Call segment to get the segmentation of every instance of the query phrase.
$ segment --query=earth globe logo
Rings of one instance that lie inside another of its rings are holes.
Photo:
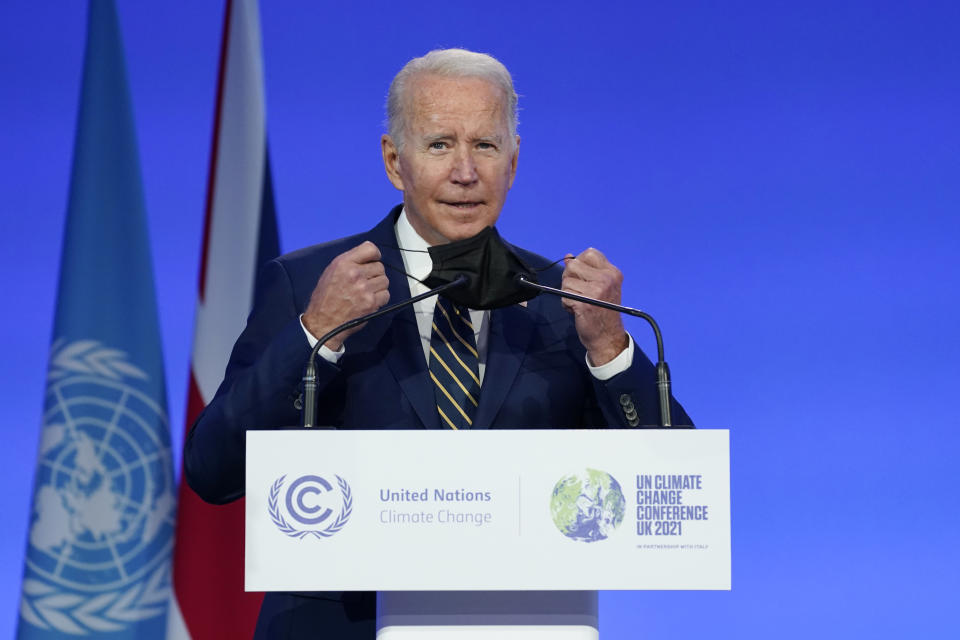
[[[552,520],[561,533],[572,540],[587,542],[593,542],[606,539],[621,523],[624,517],[626,502],[619,483],[613,476],[606,472],[587,468],[584,473],[567,475],[558,481],[551,494],[550,505]]]
[[[68,342],[54,342],[46,394],[44,419],[35,484],[33,518],[30,528],[20,613],[23,621],[34,627],[74,636],[128,630],[141,621],[165,614],[170,593],[169,559],[171,554],[175,503],[173,474],[166,411],[150,394],[149,376],[120,351],[91,340]]]

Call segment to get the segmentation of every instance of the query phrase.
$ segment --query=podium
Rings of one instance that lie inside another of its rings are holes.
[[[598,638],[597,590],[730,589],[729,436],[727,430],[485,430],[465,431],[299,430],[247,432],[245,588],[251,591],[378,591],[377,640],[424,638],[585,640]]]

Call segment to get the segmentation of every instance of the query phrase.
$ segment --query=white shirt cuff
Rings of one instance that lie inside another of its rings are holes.
[[[321,346],[319,353],[324,359],[332,364],[337,364],[339,360],[345,353],[345,347],[342,343],[338,351],[333,351],[325,345]],[[299,317],[300,324],[311,348],[315,347],[318,341],[318,339],[304,326],[302,313]]]
[[[586,363],[589,370],[592,375],[599,380],[605,381],[626,370],[631,366],[634,353],[634,341],[628,333],[628,344],[626,348],[612,360],[600,366],[592,366],[588,355],[585,356]]]

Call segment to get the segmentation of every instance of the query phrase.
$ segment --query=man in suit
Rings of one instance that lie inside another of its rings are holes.
[[[432,269],[427,247],[467,238],[496,223],[516,172],[520,138],[516,134],[516,97],[508,71],[492,57],[462,50],[442,50],[410,61],[392,82],[388,98],[389,133],[381,138],[382,155],[389,180],[403,193],[403,202],[369,232],[291,253],[269,263],[260,276],[254,308],[232,354],[221,388],[189,433],[183,460],[189,485],[205,500],[221,504],[243,495],[245,429],[298,424],[302,369],[313,344],[331,328],[427,289],[421,282]],[[546,428],[656,425],[659,419],[653,367],[623,329],[619,313],[543,295],[526,303],[486,312],[443,306],[434,297],[336,336],[320,348],[317,424],[342,428]],[[267,594],[258,622],[257,637],[374,638],[374,594],[357,593]],[[566,258],[564,267],[548,268],[545,259],[517,248],[518,255],[531,266],[545,268],[539,277],[543,283],[608,301],[620,302],[621,272],[593,248]],[[677,404],[673,410],[677,425],[690,422]]]

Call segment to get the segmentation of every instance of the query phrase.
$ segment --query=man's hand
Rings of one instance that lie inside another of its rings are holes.
[[[302,318],[304,325],[310,333],[318,339],[337,326],[378,309],[389,301],[388,283],[379,249],[372,242],[368,241],[337,256],[322,273],[312,293],[309,304]],[[327,341],[325,346],[334,351],[339,350],[346,338],[361,329],[361,325],[344,332]]]
[[[594,366],[600,366],[612,360],[628,346],[629,340],[618,312],[563,298],[562,305],[575,317],[575,326],[582,344],[586,347],[590,363]],[[561,288],[566,291],[617,304],[621,302],[622,273],[598,250],[590,248],[575,257],[571,253],[566,256]]]

